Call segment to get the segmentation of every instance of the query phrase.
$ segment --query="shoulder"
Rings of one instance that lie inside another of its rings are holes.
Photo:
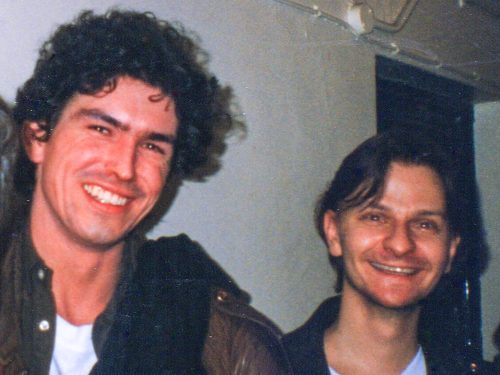
[[[175,253],[192,253],[198,251],[200,247],[197,243],[190,239],[186,234],[183,233],[178,235],[174,236],[165,237],[165,236],[154,239],[149,239],[144,242],[143,246],[143,250],[151,252],[155,252],[162,251],[168,249],[171,255],[178,255]]]
[[[195,271],[197,267],[202,270],[209,265],[215,265],[216,262],[212,259],[199,243],[193,240],[185,234],[178,234],[180,235],[169,237],[163,237],[153,240],[150,239],[143,242],[139,254],[139,258],[146,258],[153,263],[157,262],[170,264],[172,269],[191,271]],[[183,266],[178,269],[177,266]]]
[[[474,364],[466,361],[462,355],[443,353],[443,351],[435,350],[430,350],[428,346],[427,347],[423,346],[425,362],[427,370],[427,374],[432,375],[463,375],[475,373],[483,375],[496,375],[500,374],[500,367],[496,367],[493,363],[484,360],[474,361]],[[474,370],[470,369],[474,366]]]
[[[150,269],[160,270],[166,277],[171,279],[196,280],[204,281],[209,285],[225,289],[236,295],[240,295],[240,290],[234,281],[210,255],[203,248],[200,244],[192,240],[185,234],[181,234],[173,237],[161,237],[155,240],[147,240],[142,246],[138,256],[139,263],[144,265]]]
[[[212,292],[210,317],[208,331],[203,354],[203,362],[209,374],[231,374],[235,373],[242,374],[289,374],[283,350],[280,342],[281,332],[270,320],[249,305],[243,300],[222,289],[214,289]]]
[[[305,374],[328,374],[328,369],[323,349],[323,338],[325,330],[337,319],[340,302],[340,297],[335,297],[326,300],[317,308],[309,319],[304,324],[293,331],[285,335],[282,340],[288,361],[290,362],[293,370],[296,375]]]
[[[330,298],[321,303],[305,323],[293,331],[286,334],[282,339],[287,350],[296,351],[301,351],[303,346],[310,347],[317,344],[319,339],[322,342],[323,335],[326,329],[332,325],[337,318],[340,304],[340,298],[335,296],[334,298]]]
[[[162,237],[155,240],[145,240],[141,238],[132,238],[130,242],[132,247],[137,249],[136,258],[139,269],[143,268],[152,271],[160,272],[161,274],[166,275],[170,278],[185,278],[188,274],[192,277],[203,277],[202,270],[197,269],[202,255],[201,247],[184,234],[173,237]]]

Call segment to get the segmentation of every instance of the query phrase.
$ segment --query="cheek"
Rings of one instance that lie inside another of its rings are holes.
[[[351,247],[360,250],[364,249],[368,249],[372,247],[383,238],[382,230],[369,227],[359,226],[353,226],[353,229],[348,232],[343,240]]]
[[[94,160],[98,158],[101,158],[107,154],[107,150],[96,142],[78,139],[73,140],[59,139],[57,143],[56,142],[57,147],[52,147],[48,155],[48,158],[53,160],[51,161],[57,165],[64,164],[67,166],[81,164],[88,160]]]
[[[438,258],[436,262],[439,264],[440,264],[440,268],[443,273],[449,271],[449,268],[451,261],[448,251],[443,251],[445,252],[442,252],[440,257]]]
[[[145,188],[149,191],[151,195],[156,196],[160,195],[164,187],[168,173],[168,168],[163,165],[150,165],[152,166],[144,167],[139,169],[140,176],[140,180]]]
[[[420,243],[421,248],[426,252],[428,257],[432,259],[436,264],[443,263],[447,263],[450,257],[450,242],[445,238],[439,238],[438,237],[434,238],[423,239]]]

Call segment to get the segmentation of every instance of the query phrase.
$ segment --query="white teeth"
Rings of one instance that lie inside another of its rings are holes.
[[[105,204],[109,204],[117,206],[123,206],[127,203],[127,198],[122,197],[109,191],[103,189],[102,187],[94,185],[90,185],[84,184],[84,190],[88,192],[90,195],[101,203]]]
[[[371,262],[372,266],[373,266],[378,269],[394,273],[399,273],[407,275],[411,275],[417,272],[417,270],[413,268],[406,268],[390,266],[379,263],[373,262]]]

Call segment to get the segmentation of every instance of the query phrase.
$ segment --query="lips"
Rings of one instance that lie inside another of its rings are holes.
[[[394,274],[408,276],[413,275],[417,273],[419,269],[418,268],[408,267],[392,266],[376,262],[370,262],[371,265],[375,268],[382,271]]]
[[[104,189],[101,186],[95,185],[84,184],[83,187],[86,192],[94,199],[99,202],[103,204],[107,204],[115,206],[123,206],[127,203],[128,199],[124,197]]]

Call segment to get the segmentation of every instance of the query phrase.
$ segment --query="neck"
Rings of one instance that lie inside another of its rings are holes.
[[[418,350],[417,329],[419,313],[419,307],[403,310],[389,309],[366,300],[363,296],[344,290],[338,319],[335,324],[326,331],[324,338],[324,348],[328,364],[342,374],[371,374],[375,373],[392,374],[400,374],[413,358]]]
[[[113,294],[119,277],[120,266],[124,245],[124,241],[105,247],[92,246],[92,244],[81,243],[69,237],[49,220],[41,220],[40,216],[35,216],[32,209],[30,220],[31,236],[35,250],[39,256],[52,271],[52,292],[54,297],[57,313],[70,323],[77,325],[93,323],[98,315],[105,309]]]
[[[85,257],[74,254],[76,261],[62,258],[52,262],[46,262],[47,266],[53,270],[52,283],[52,290],[55,301],[57,313],[70,323],[77,325],[93,323],[99,314],[103,312],[111,299],[117,284],[120,272],[121,251],[113,251],[100,256]]]

